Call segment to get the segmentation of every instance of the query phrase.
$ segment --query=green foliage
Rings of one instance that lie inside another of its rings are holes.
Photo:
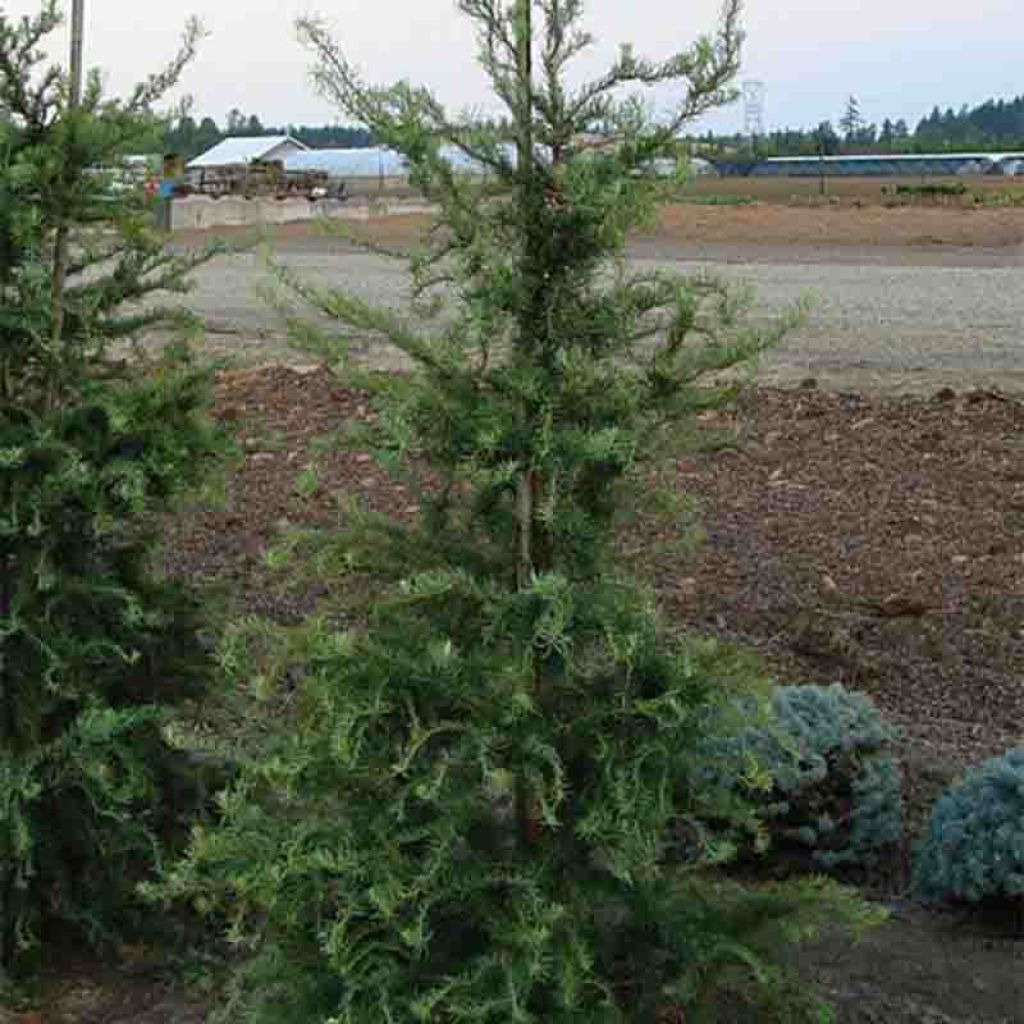
[[[933,807],[927,835],[915,852],[914,880],[917,890],[924,898],[932,900],[953,899],[977,902],[989,899],[1020,902],[1024,897],[1024,747],[1017,747],[968,771],[962,780],[946,791]]]
[[[736,367],[772,343],[791,320],[761,331],[743,322],[748,298],[711,279],[631,271],[622,257],[626,232],[651,217],[660,185],[643,172],[655,158],[671,158],[681,124],[731,96],[740,39],[737,3],[729,3],[717,34],[660,63],[624,51],[607,75],[572,92],[563,83],[564,68],[588,43],[575,0],[506,6],[491,0],[459,0],[480,31],[481,61],[510,117],[497,125],[453,121],[427,91],[407,85],[366,87],[318,23],[302,29],[319,56],[317,80],[344,112],[408,158],[412,180],[441,210],[429,247],[412,264],[420,300],[416,321],[278,271],[295,296],[331,317],[337,328],[319,332],[295,319],[296,334],[372,390],[376,405],[370,440],[385,467],[407,470],[422,514],[411,526],[346,509],[346,529],[317,545],[318,565],[370,575],[378,586],[359,629],[340,633],[330,615],[293,631],[243,630],[222,655],[249,698],[232,713],[239,777],[221,796],[222,820],[200,830],[163,892],[230,916],[232,938],[249,954],[224,1019],[265,1022],[640,1022],[677,1010],[710,1021],[727,998],[745,1006],[792,1005],[779,962],[820,916],[858,921],[863,915],[849,894],[827,882],[749,890],[722,881],[716,870],[754,825],[755,810],[726,783],[744,768],[728,746],[711,751],[703,740],[740,731],[767,694],[750,662],[712,643],[666,638],[648,594],[631,583],[614,554],[614,533],[628,493],[646,490],[661,455],[677,456],[698,412],[734,394]],[[392,345],[412,364],[409,374],[370,378],[347,361],[355,337]],[[686,98],[656,125],[619,88],[678,81]],[[441,145],[454,145],[489,171],[486,184],[452,172]]]
[[[714,878],[712,867],[732,855],[732,837],[751,828],[751,809],[703,777],[709,766],[726,779],[742,769],[731,751],[695,757],[701,736],[739,729],[749,716],[736,697],[751,692],[750,664],[705,640],[666,645],[651,611],[624,586],[605,581],[583,588],[545,577],[525,592],[483,586],[459,575],[414,577],[374,613],[365,635],[339,635],[317,620],[274,643],[265,635],[232,646],[226,661],[261,700],[265,714],[249,718],[240,781],[222,796],[222,824],[195,832],[191,856],[164,891],[230,915],[232,940],[257,953],[237,980],[222,1019],[262,1021],[480,1020],[653,1021],[657,1004],[676,1001],[711,1019],[722,995],[751,1004],[785,987],[780,960],[827,905],[841,918],[858,916],[851,897],[820,882],[750,891]],[[552,692],[539,699],[529,650],[548,650]],[[536,803],[536,820],[525,828],[516,811],[525,799]]]
[[[1024,190],[1007,189],[999,192],[971,192],[971,200],[975,205],[996,206],[1024,206]]]
[[[737,206],[756,205],[758,201],[755,197],[747,195],[688,194],[684,192],[675,194],[672,198],[672,202],[688,205],[711,206]]]
[[[154,520],[183,490],[199,483],[222,445],[203,415],[210,381],[189,364],[184,351],[169,352],[159,365],[131,373],[108,357],[108,345],[170,318],[167,312],[138,305],[154,289],[183,289],[184,274],[200,257],[172,258],[149,226],[151,212],[140,197],[115,198],[102,168],[111,167],[159,125],[147,108],[175,82],[196,37],[191,28],[179,57],[122,102],[102,98],[97,75],[91,76],[80,108],[68,109],[68,82],[59,70],[42,68],[41,44],[60,22],[56,5],[48,2],[37,16],[15,23],[0,15],[0,104],[9,114],[0,130],[0,985],[31,974],[43,926],[72,926],[92,939],[104,938],[142,913],[131,886],[155,866],[163,843],[180,831],[198,784],[161,737],[165,705],[199,692],[206,660],[195,598],[151,576],[148,566]]]
[[[849,143],[855,141],[863,128],[864,122],[856,96],[850,95],[847,100],[843,114],[839,121],[839,127],[843,132],[845,140]]]
[[[950,108],[943,112],[937,106],[916,126],[915,139],[924,146],[948,149],[998,149],[1004,151],[1018,150],[1024,140],[1024,95],[1008,99],[990,99],[971,109],[964,106],[957,112]]]
[[[907,202],[919,199],[928,199],[932,200],[961,197],[968,194],[968,187],[962,182],[935,182],[927,183],[887,185],[882,187],[882,196],[895,197],[897,202]]]
[[[778,687],[772,696],[772,720],[768,727],[750,728],[728,743],[760,767],[750,780],[737,780],[757,805],[759,818],[776,848],[809,850],[813,863],[827,869],[851,865],[870,865],[899,841],[902,828],[901,774],[898,762],[886,752],[895,736],[868,698],[836,684],[829,687],[808,686]]]

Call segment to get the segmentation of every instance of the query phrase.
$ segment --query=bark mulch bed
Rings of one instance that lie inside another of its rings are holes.
[[[941,393],[927,399],[838,394],[804,388],[752,391],[737,410],[714,415],[736,443],[677,461],[678,486],[697,496],[705,539],[693,555],[653,558],[656,582],[667,616],[681,626],[751,645],[760,651],[782,679],[842,683],[870,694],[903,731],[908,750],[947,773],[1021,741],[1024,718],[1024,404],[993,392]],[[241,443],[244,462],[228,476],[225,499],[218,508],[190,511],[168,527],[165,560],[170,573],[222,584],[238,595],[238,607],[291,622],[315,607],[317,593],[283,593],[266,568],[266,554],[287,527],[326,524],[336,515],[334,494],[355,493],[374,509],[405,517],[416,513],[414,493],[382,472],[364,451],[318,452],[316,441],[367,415],[366,397],[338,386],[325,371],[271,368],[223,373],[218,388],[217,413]],[[300,494],[303,470],[314,460],[318,468],[313,493]]]
[[[686,573],[680,565],[664,566],[658,581],[668,615],[689,626],[752,643],[784,679],[841,683],[868,693],[902,731],[912,820],[961,767],[1024,741],[1024,405],[993,392],[940,393],[928,400],[800,391],[760,390],[739,412],[740,447],[681,463],[680,482],[702,498],[708,536]]]
[[[652,556],[651,563],[666,615],[679,626],[755,647],[782,681],[840,682],[869,694],[901,730],[911,835],[919,834],[931,800],[963,767],[1024,740],[1024,404],[994,392],[943,392],[926,399],[831,393],[809,387],[788,391],[759,389],[715,423],[736,439],[728,446],[678,460],[678,485],[697,496],[706,539],[692,555]],[[375,467],[367,453],[345,450],[317,456],[320,469],[314,494],[301,498],[295,491],[318,438],[368,413],[365,397],[338,386],[324,371],[272,368],[223,374],[218,391],[217,414],[232,427],[244,450],[244,463],[229,476],[223,507],[185,513],[167,531],[166,564],[174,575],[218,581],[236,595],[237,607],[291,621],[315,608],[317,594],[282,592],[264,562],[284,526],[330,522],[335,491],[358,493],[374,508],[403,516],[415,513],[414,496]],[[946,917],[894,899],[897,914],[856,953],[844,944],[824,944],[806,962],[810,976],[844,1006],[841,1020],[1024,1021],[1024,945],[974,934]],[[883,896],[897,898],[904,875]]]

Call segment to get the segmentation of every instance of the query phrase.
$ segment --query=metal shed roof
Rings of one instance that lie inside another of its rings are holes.
[[[282,136],[232,137],[223,140],[212,148],[189,162],[188,168],[220,167],[244,165],[263,159],[275,149],[289,143],[301,150],[309,148],[289,135]]]

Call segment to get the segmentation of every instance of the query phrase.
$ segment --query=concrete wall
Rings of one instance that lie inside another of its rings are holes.
[[[354,220],[365,220],[372,216],[394,214],[428,212],[431,208],[422,201],[403,201],[387,198],[378,202],[341,202],[334,200],[313,201],[296,197],[279,200],[270,198],[218,197],[196,195],[171,200],[168,228],[172,230],[200,230],[217,227],[246,226],[255,227],[330,218]]]

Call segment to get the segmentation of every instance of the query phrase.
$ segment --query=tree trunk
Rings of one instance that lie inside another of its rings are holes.
[[[520,205],[519,213],[528,219],[533,202],[533,188],[532,57],[532,33],[531,0],[516,0],[515,29],[519,109],[517,115],[517,167],[519,186],[516,200]],[[519,473],[516,498],[517,542],[517,588],[522,591],[531,586],[536,571],[534,522],[536,513],[536,497],[539,485],[538,474],[532,467],[524,466]],[[521,774],[516,782],[515,807],[519,841],[526,850],[535,846],[540,839],[542,826],[536,799],[528,791]],[[535,328],[532,317],[533,302],[526,302],[519,314],[519,331],[523,345]],[[532,232],[527,228],[521,257],[525,266],[530,267],[534,262]],[[540,666],[534,657],[534,696],[539,700],[543,691]]]
[[[518,546],[516,580],[518,590],[524,590],[530,586],[534,572],[533,547],[534,489],[533,478],[535,474],[531,469],[524,469],[520,472],[517,485],[516,508],[516,516],[518,531]]]

